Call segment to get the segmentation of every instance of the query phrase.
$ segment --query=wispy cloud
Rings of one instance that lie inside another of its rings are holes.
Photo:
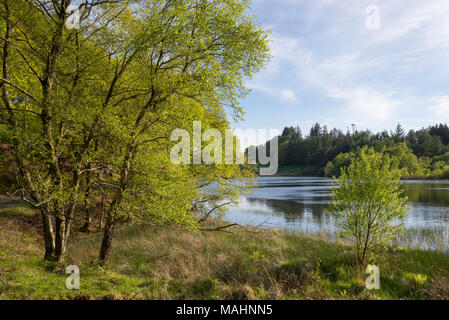
[[[295,102],[296,119],[310,120],[334,119],[330,125],[344,126],[348,123],[362,123],[370,127],[388,127],[404,119],[413,127],[426,125],[436,117],[449,117],[448,102],[449,93],[446,84],[449,73],[449,1],[391,0],[254,0],[255,12],[263,24],[271,26],[272,60],[268,67],[251,82],[251,87],[257,92],[277,97],[280,105],[272,106],[279,110],[278,117],[286,116],[278,106]],[[371,4],[379,7],[380,29],[372,30],[366,29],[367,9]],[[288,118],[292,118],[290,107]]]
[[[447,120],[449,119],[449,95],[445,96],[434,97],[433,100],[434,104],[430,107],[430,111],[437,117]]]
[[[376,59],[374,60],[362,60],[359,52],[346,53],[341,55],[327,56],[318,59],[319,54],[314,54],[308,49],[303,47],[298,39],[277,38],[275,35],[272,40],[274,49],[273,54],[276,59],[280,59],[279,63],[286,63],[294,67],[297,73],[299,83],[304,82],[319,89],[321,93],[327,97],[338,101],[341,105],[341,116],[346,117],[350,114],[352,123],[368,118],[373,121],[387,121],[393,113],[395,108],[399,103],[392,98],[393,94],[386,86],[361,80],[360,79],[366,71],[376,67],[381,62]]]
[[[252,90],[255,90],[278,98],[281,100],[294,103],[298,101],[295,93],[293,90],[286,88],[282,88],[282,89],[271,87],[264,85],[259,82],[258,82],[253,81],[246,84],[246,87]]]
[[[296,102],[296,99],[295,94],[292,90],[288,89],[282,89],[280,94],[281,94],[282,99],[286,100],[287,101]]]

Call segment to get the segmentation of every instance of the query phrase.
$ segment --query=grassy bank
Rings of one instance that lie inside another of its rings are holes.
[[[323,175],[323,171],[321,168],[314,166],[284,166],[279,168],[277,173],[276,176],[321,176]]]
[[[401,177],[401,180],[448,180],[449,178],[446,176],[423,176],[414,175],[410,176],[405,176]]]
[[[114,242],[111,266],[104,270],[95,263],[99,248],[100,234],[85,235],[75,234],[70,244],[67,262],[62,266],[52,265],[41,260],[43,254],[39,230],[39,217],[31,210],[24,208],[0,210],[0,299],[326,299],[449,299],[449,258],[447,254],[430,251],[401,249],[375,255],[372,260],[381,270],[381,290],[366,291],[364,268],[355,266],[351,247],[338,243],[330,244],[319,239],[274,231],[262,231],[258,233],[250,233],[236,230],[234,234],[210,232],[202,233],[190,233],[175,229],[151,229],[143,227],[124,227],[118,232]],[[72,264],[79,266],[81,270],[81,289],[76,292],[65,289],[65,267]]]
[[[283,166],[278,169],[276,176],[296,177],[309,176],[317,176],[319,177],[323,176],[323,169],[318,167],[312,166]],[[448,180],[449,178],[445,176],[433,176],[429,175],[425,176],[421,175],[410,175],[401,177],[401,180]]]

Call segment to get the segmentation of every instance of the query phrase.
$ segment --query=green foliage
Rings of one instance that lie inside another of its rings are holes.
[[[402,171],[402,175],[425,175],[426,171],[425,165],[424,165],[406,144],[407,143],[401,143],[395,144],[387,148],[386,151],[393,159],[398,162],[398,166]]]
[[[403,142],[392,144],[387,147],[383,147],[384,152],[390,155],[390,157],[396,161],[400,170],[402,176],[419,175],[424,175],[428,173],[427,166],[422,159],[421,162],[413,153],[411,149]],[[359,156],[362,149],[349,153],[340,153],[333,161],[329,161],[325,169],[325,175],[329,177],[336,177],[340,176],[341,172],[351,164],[351,160]]]
[[[436,177],[449,178],[449,161],[442,161],[441,160],[434,162],[431,166],[431,175]]]
[[[12,133],[10,129],[5,125],[0,123],[0,143],[12,143]]]
[[[404,272],[404,277],[408,282],[411,290],[410,291],[412,296],[416,296],[419,294],[419,290],[422,290],[425,286],[426,283],[428,279],[428,276],[424,274],[419,274],[409,272],[405,273]]]
[[[416,132],[411,131],[408,135],[407,139],[408,137],[409,144],[413,151],[416,156],[420,157],[432,157],[437,156],[442,154],[444,150],[443,145],[439,136],[432,135],[429,130],[420,130]]]
[[[352,153],[341,153],[332,161],[328,162],[324,170],[325,174],[325,176],[330,177],[339,177],[342,171],[346,169],[350,164],[351,160],[354,156]]]
[[[318,167],[314,166],[310,166],[306,165],[308,166],[284,166],[282,167],[278,170],[277,175],[296,176],[319,176],[321,173],[321,169]]]
[[[427,275],[418,274],[412,273],[405,273],[404,276],[406,279],[413,283],[413,285],[417,287],[421,287],[426,283],[428,278]]]
[[[25,0],[5,0],[0,7],[0,23],[18,26],[9,35],[3,30],[2,36],[12,49],[4,45],[9,72],[2,76],[12,82],[2,100],[9,112],[0,113],[0,119],[12,127],[0,132],[11,143],[20,166],[18,183],[22,192],[42,213],[45,221],[55,226],[46,228],[47,259],[66,242],[77,207],[83,202],[88,213],[89,196],[102,196],[108,229],[125,221],[158,226],[172,224],[195,230],[197,218],[224,199],[234,199],[237,192],[249,185],[246,181],[232,184],[227,181],[251,175],[236,165],[191,166],[175,165],[170,161],[170,149],[174,144],[170,139],[171,132],[180,127],[192,133],[192,121],[201,121],[203,130],[214,128],[223,133],[231,127],[227,115],[240,120],[244,114],[239,102],[249,93],[244,84],[270,59],[267,34],[247,12],[249,1],[239,0],[198,2],[193,0],[95,1],[82,8],[83,21],[79,30],[65,28],[67,1],[53,1],[41,5]],[[219,197],[205,197],[201,189],[215,182],[223,186]],[[54,253],[59,260],[63,253]]]
[[[332,190],[332,200],[328,211],[335,219],[342,238],[351,242],[354,246],[358,262],[365,263],[371,251],[376,248],[382,248],[392,244],[392,240],[402,231],[403,222],[401,220],[407,213],[408,208],[404,205],[406,198],[402,197],[400,187],[400,172],[397,161],[391,159],[387,153],[378,153],[370,148],[362,148],[359,157],[352,160],[348,168],[343,170],[339,178],[335,180],[335,185]]]
[[[403,177],[447,177],[447,169],[433,169],[431,163],[442,161],[449,165],[449,156],[443,154],[449,149],[449,126],[441,124],[416,131],[412,130],[406,135],[404,129],[399,125],[391,132],[385,131],[375,134],[368,130],[360,131],[353,127],[353,131],[344,132],[335,128],[331,130],[317,123],[312,126],[309,134],[304,136],[299,128],[286,127],[279,139],[279,155],[280,173],[284,168],[299,167],[317,167],[316,173],[328,177],[339,176],[342,168],[349,166],[351,158],[356,157],[362,148],[366,146],[372,147],[377,151],[386,150],[393,158],[397,158]],[[308,175],[300,171],[290,171],[289,175]]]

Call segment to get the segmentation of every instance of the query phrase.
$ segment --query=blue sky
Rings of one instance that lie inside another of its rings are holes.
[[[359,129],[369,129],[376,131],[394,128],[399,121],[407,131],[440,122],[449,122],[449,1],[444,0],[254,0],[250,12],[266,30],[271,30],[270,36],[272,60],[267,67],[246,84],[252,90],[251,94],[241,102],[246,112],[245,121],[234,124],[233,128],[280,129],[286,126],[299,126],[307,133],[312,124],[318,122],[345,130],[353,124]],[[375,23],[378,8],[379,25]]]

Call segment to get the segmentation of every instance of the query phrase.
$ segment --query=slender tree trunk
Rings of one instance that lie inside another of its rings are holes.
[[[86,186],[84,198],[84,224],[82,228],[81,227],[81,231],[86,232],[88,233],[92,231],[91,223],[90,204],[91,179],[91,166],[90,161],[87,167],[88,170],[86,176]]]
[[[69,239],[71,228],[72,223],[76,208],[78,197],[78,193],[81,177],[81,163],[78,168],[74,171],[73,176],[73,188],[69,208],[65,211],[64,220],[64,231],[62,239],[61,248],[62,248],[61,252],[62,254],[61,258],[63,258],[65,253],[66,248],[68,239]],[[81,159],[77,162],[81,162]]]
[[[55,251],[55,239],[52,224],[48,210],[46,208],[42,208],[40,209],[43,225],[44,240],[45,246],[45,252],[44,259],[47,260],[53,260]]]
[[[124,187],[120,187],[115,196],[107,213],[107,217],[106,224],[104,230],[102,243],[100,251],[99,260],[102,265],[108,265],[113,234],[116,222],[117,222],[117,213],[118,207],[122,199]]]
[[[127,146],[125,155],[120,173],[120,180],[119,187],[115,194],[107,214],[107,219],[101,248],[99,258],[100,262],[104,265],[108,264],[112,240],[115,224],[117,221],[117,212],[122,200],[128,182],[131,165],[135,155],[136,149],[133,139]],[[135,129],[138,129],[148,109],[153,104],[155,92],[153,87],[150,99],[141,111],[138,116],[135,123]]]
[[[115,226],[115,224],[114,220],[115,220],[111,214],[109,214],[106,223],[103,236],[99,259],[102,265],[108,265],[110,260],[110,252],[113,235]]]
[[[361,260],[362,258],[362,263],[364,264],[367,262],[368,258],[368,250],[369,240],[371,236],[371,230],[372,226],[371,217],[371,213],[370,211],[369,217],[370,221],[368,223],[368,227],[366,233],[362,255]]]
[[[102,196],[101,205],[99,221],[99,229],[102,230],[103,226],[103,221],[105,206],[105,193],[102,189]]]
[[[65,240],[66,232],[66,218],[63,211],[61,209],[55,216],[55,261],[61,262],[64,259],[66,239]]]
[[[124,192],[127,186],[129,173],[133,157],[134,157],[134,151],[135,147],[131,144],[128,144],[126,154],[124,158],[120,175],[120,182],[118,190],[116,192],[109,209],[107,213],[107,219],[105,228],[103,238],[99,259],[103,265],[107,265],[109,262],[109,254],[115,225],[117,221],[117,212],[123,197]]]

